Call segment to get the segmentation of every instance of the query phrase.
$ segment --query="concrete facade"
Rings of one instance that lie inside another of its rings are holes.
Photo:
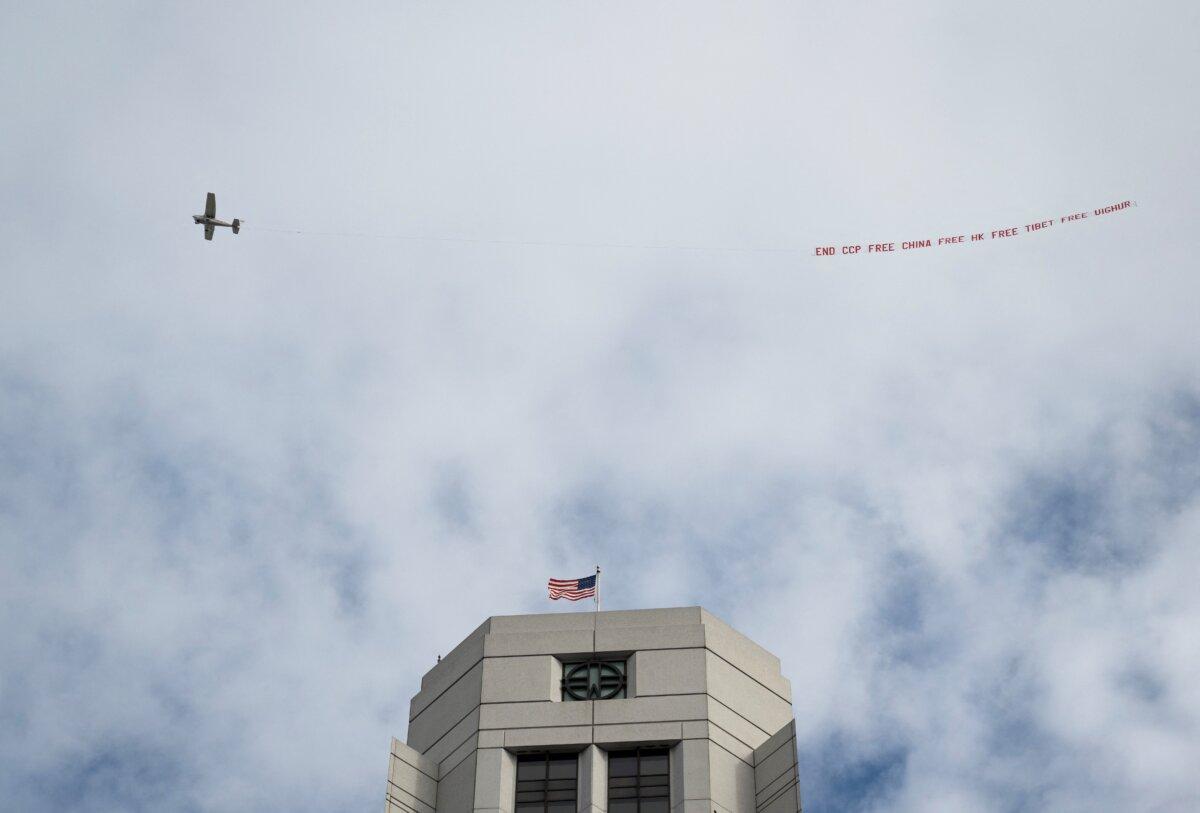
[[[642,746],[669,747],[669,813],[799,813],[801,808],[790,683],[782,676],[778,659],[700,607],[493,617],[484,622],[422,678],[420,691],[411,699],[407,744],[392,739],[385,813],[514,813],[518,755],[533,752],[575,752],[578,756],[576,813],[608,813],[608,752]],[[627,665],[626,699],[563,700],[563,664],[582,659],[623,659]]]

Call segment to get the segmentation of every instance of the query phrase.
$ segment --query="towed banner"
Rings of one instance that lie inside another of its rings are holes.
[[[1017,237],[1021,235],[1038,232],[1055,227],[1125,210],[1138,204],[1134,201],[1127,200],[1119,203],[1097,208],[1091,211],[1080,211],[1036,222],[1020,225],[1006,226],[977,233],[939,236],[935,238],[922,238],[912,240],[843,245],[815,246],[815,256],[822,257],[843,255],[852,256],[867,254],[879,254],[956,245]]]

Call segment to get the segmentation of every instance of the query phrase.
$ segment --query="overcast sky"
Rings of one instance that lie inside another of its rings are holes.
[[[1193,3],[911,3],[15,3],[0,8],[0,807],[13,811],[363,811],[382,807],[390,736],[405,737],[408,702],[423,672],[488,615],[587,609],[545,600],[544,580],[603,570],[606,608],[703,605],[779,655],[794,691],[806,812],[1200,810],[1200,281],[1197,276],[1200,7]],[[953,236],[1032,223],[1125,200],[1138,206],[1016,238],[879,256],[816,258],[813,247]],[[209,190],[246,228],[206,243],[190,219]]]

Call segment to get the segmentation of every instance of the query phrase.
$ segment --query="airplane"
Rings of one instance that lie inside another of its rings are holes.
[[[216,226],[232,228],[233,235],[239,233],[241,222],[236,218],[230,223],[216,219],[216,201],[214,193],[208,192],[206,200],[205,209],[203,215],[193,215],[194,224],[204,224],[204,235],[206,240],[212,240],[214,232]]]

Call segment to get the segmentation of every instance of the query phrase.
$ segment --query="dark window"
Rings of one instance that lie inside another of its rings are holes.
[[[575,813],[577,794],[577,755],[557,753],[518,754],[515,808],[517,813]]]
[[[667,748],[643,748],[635,750],[610,752],[608,756],[609,772],[608,787],[609,813],[669,813],[669,757]]]
[[[625,698],[627,682],[626,660],[596,660],[583,662],[563,663],[562,700],[584,700]]]

